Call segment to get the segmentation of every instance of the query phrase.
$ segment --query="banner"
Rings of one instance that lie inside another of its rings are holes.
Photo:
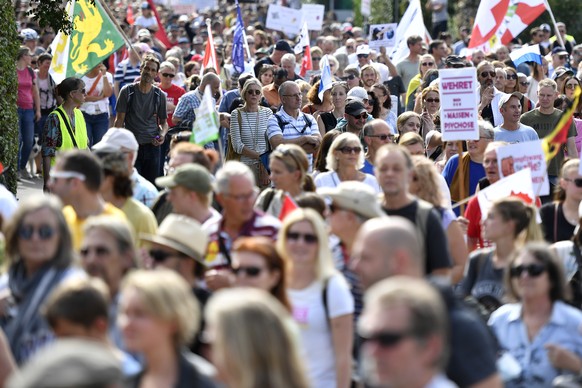
[[[105,59],[125,44],[123,37],[98,0],[93,7],[89,0],[72,0],[66,11],[75,25],[70,36],[59,32],[51,45],[51,50],[53,54],[50,70],[49,70],[56,84],[58,84],[68,77],[82,77]]]
[[[309,30],[318,31],[322,30],[323,20],[324,18],[325,6],[321,4],[303,4],[301,10],[303,17],[304,22],[308,24],[307,25]]]
[[[300,31],[303,15],[301,10],[291,8],[272,4],[270,4],[268,9],[266,23],[266,28],[283,32],[289,35],[298,35]]]
[[[368,40],[370,48],[377,50],[381,47],[393,48],[396,44],[396,35],[397,23],[389,23],[387,24],[374,24],[370,25],[370,31]]]
[[[463,68],[461,69],[445,69],[439,70],[440,84],[439,92],[440,94],[440,105],[441,131],[443,135],[443,141],[472,140],[479,140],[479,134],[477,105],[478,97],[476,72],[475,68]]]
[[[512,144],[497,148],[497,154],[500,179],[506,177],[524,169],[529,168],[531,173],[534,192],[538,195],[546,195],[550,194],[549,181],[547,177],[547,167],[541,143],[541,140]]]
[[[193,124],[192,133],[190,140],[190,142],[203,146],[204,145],[219,138],[219,121],[218,116],[215,110],[215,103],[212,94],[210,85],[207,85],[200,105],[198,109],[195,109],[196,119]]]

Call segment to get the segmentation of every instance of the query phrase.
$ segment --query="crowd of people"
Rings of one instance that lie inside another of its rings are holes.
[[[484,212],[474,194],[501,180],[496,150],[505,145],[540,140],[552,131],[582,84],[582,48],[559,22],[555,39],[548,24],[531,28],[531,42],[513,41],[490,52],[467,52],[469,29],[461,26],[456,43],[447,29],[446,1],[432,0],[426,8],[433,14],[434,41],[415,36],[407,37],[408,56],[393,63],[385,48],[371,50],[362,28],[327,14],[321,31],[311,33],[311,70],[301,71],[304,49],[291,37],[265,28],[266,6],[243,4],[246,71],[236,72],[231,52],[237,20],[235,6],[182,15],[159,5],[160,25],[150,3],[109,2],[132,44],[117,51],[82,77],[70,77],[56,85],[50,73],[52,32],[22,18],[19,28],[22,45],[17,55],[19,139],[18,179],[43,179],[43,191],[18,202],[3,186],[0,191],[0,221],[5,271],[0,280],[0,385],[11,387],[104,387],[116,383],[132,387],[381,387],[543,387],[576,382],[582,371],[582,178],[578,156],[582,139],[582,104],[576,105],[565,143],[547,166],[552,195],[528,204],[516,197],[498,199]],[[478,84],[479,139],[462,143],[441,140],[439,70],[475,67]],[[209,90],[220,120],[220,139],[201,145],[191,142],[198,107]],[[539,44],[543,60],[514,66],[509,54],[525,45]],[[201,68],[210,26],[219,66]],[[319,94],[324,55],[333,79],[332,87]],[[168,46],[156,35],[161,25],[166,29]]]

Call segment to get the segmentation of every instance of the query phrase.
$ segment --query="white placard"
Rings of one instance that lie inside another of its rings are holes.
[[[268,10],[266,22],[266,27],[270,29],[283,32],[289,35],[298,35],[300,32],[302,24],[302,11],[297,9],[270,4]]]
[[[374,24],[370,25],[369,42],[369,47],[378,51],[380,47],[384,47],[391,48],[395,46],[396,42],[395,38],[397,25],[396,23],[390,23],[386,24]]]
[[[371,14],[371,0],[361,0],[361,8],[360,10],[362,15],[365,16],[369,17]]]
[[[303,16],[304,20],[307,24],[309,30],[319,31],[322,30],[323,19],[324,19],[325,6],[321,4],[303,4],[301,9]]]
[[[440,109],[441,129],[443,136],[443,141],[478,140],[479,136],[477,102],[477,84],[476,72],[474,68],[463,68],[461,69],[445,69],[439,70]]]
[[[547,170],[546,161],[540,140],[512,144],[497,148],[497,154],[500,179],[506,177],[514,173],[527,168],[531,170],[532,181],[534,192],[538,195],[550,195],[549,183],[546,172]]]
[[[212,9],[213,8],[218,7],[218,0],[168,0],[158,1],[154,1],[158,4],[164,4],[176,14],[183,14],[187,15],[192,13],[196,11],[200,11],[208,8]]]

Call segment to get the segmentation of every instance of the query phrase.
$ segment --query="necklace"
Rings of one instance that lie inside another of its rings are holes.
[[[253,151],[258,152],[257,147],[259,133],[260,109],[256,112],[256,118],[254,135],[253,136]],[[252,127],[249,120],[249,116],[251,112],[250,112],[245,109],[244,113],[246,113],[245,116],[245,120],[250,131],[251,129],[252,131]],[[242,137],[241,135],[241,139],[242,141]]]

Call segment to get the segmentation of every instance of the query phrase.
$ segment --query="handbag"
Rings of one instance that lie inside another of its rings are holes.
[[[228,161],[240,161],[241,157],[241,154],[236,152],[233,147],[232,143],[232,136],[231,132],[229,132],[227,148],[227,151],[225,156],[225,160]],[[238,116],[239,130],[239,134],[242,138],[241,132],[240,132],[242,127],[241,114],[240,108],[237,108]]]

